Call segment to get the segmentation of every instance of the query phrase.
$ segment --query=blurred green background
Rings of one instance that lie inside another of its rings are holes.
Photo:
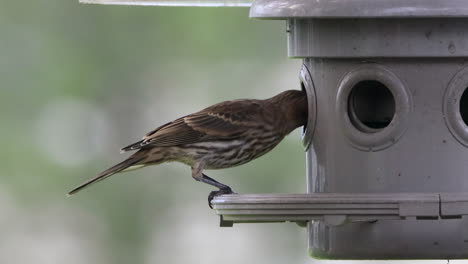
[[[306,230],[290,223],[268,224],[240,224],[230,228],[219,228],[219,218],[208,208],[206,198],[212,187],[194,181],[187,166],[175,163],[156,166],[117,175],[68,199],[64,194],[78,184],[125,158],[126,154],[119,154],[120,148],[141,138],[144,133],[162,124],[220,101],[241,98],[266,98],[285,90],[299,88],[298,77],[301,61],[287,58],[285,22],[248,19],[248,8],[189,8],[108,6],[78,4],[78,0],[37,0],[33,1],[3,1],[0,5],[0,108],[1,125],[0,208],[0,263],[68,264],[193,263],[213,264],[256,263],[332,263],[307,257]],[[305,161],[299,129],[289,136],[272,152],[255,161],[237,168],[206,172],[211,176],[231,186],[239,193],[296,193],[305,191]],[[419,262],[438,264],[447,262],[438,260]],[[376,262],[350,261],[349,263],[372,263]],[[449,263],[467,263],[461,260]]]
[[[288,89],[299,89],[298,77],[301,61],[287,58],[285,22],[248,19],[248,8],[199,8],[145,7],[84,5],[75,0],[39,0],[35,1],[3,1],[0,8],[0,72],[2,87],[0,91],[1,118],[0,219],[2,226],[0,242],[0,263],[225,263],[312,263],[307,254],[306,230],[293,224],[242,224],[229,228],[219,228],[219,218],[208,208],[206,198],[212,187],[194,181],[187,166],[175,163],[162,165],[117,175],[75,196],[67,198],[64,194],[78,184],[125,158],[126,154],[119,154],[120,148],[141,138],[144,133],[166,122],[224,100],[243,98],[266,98]],[[230,185],[239,193],[292,193],[305,191],[305,160],[299,128],[269,154],[244,166],[220,171],[207,171],[208,175]]]

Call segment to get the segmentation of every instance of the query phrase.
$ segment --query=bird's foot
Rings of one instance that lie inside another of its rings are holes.
[[[211,209],[213,209],[211,202],[215,197],[220,195],[227,194],[238,194],[234,192],[233,192],[231,188],[226,186],[226,187],[219,189],[221,190],[215,191],[211,191],[208,197],[208,204]]]

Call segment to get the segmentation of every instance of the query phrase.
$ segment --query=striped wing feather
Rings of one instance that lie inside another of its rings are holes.
[[[142,141],[133,144],[122,149],[124,151],[138,149],[146,145],[159,146],[174,146],[187,144],[191,144],[203,141],[207,141],[213,138],[227,138],[235,136],[246,131],[255,124],[255,120],[261,111],[261,105],[258,100],[243,100],[241,101],[229,101],[214,105],[199,112],[177,119],[162,126],[150,132],[144,136]]]
[[[143,143],[158,146],[172,146],[176,145],[189,144],[195,142],[199,140],[205,136],[204,134],[192,129],[191,127],[186,124],[185,120],[186,116],[178,119],[159,128],[156,131],[149,133],[143,137]]]

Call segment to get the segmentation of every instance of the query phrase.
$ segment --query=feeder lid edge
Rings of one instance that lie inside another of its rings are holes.
[[[257,0],[252,3],[250,11],[250,18],[271,19],[304,18],[411,18],[434,17],[468,17],[468,5],[466,0],[385,0],[381,1],[373,0],[355,0],[351,1],[347,0]]]

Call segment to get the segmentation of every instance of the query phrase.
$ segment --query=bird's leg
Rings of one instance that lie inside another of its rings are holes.
[[[192,177],[196,180],[216,187],[220,189],[219,190],[210,192],[209,196],[208,197],[208,203],[210,208],[212,208],[211,203],[212,199],[216,196],[223,194],[230,194],[234,193],[230,187],[215,180],[202,173],[204,165],[203,163],[199,163],[197,167],[192,167]]]
[[[202,174],[202,179],[201,181],[214,186],[218,187],[220,189],[217,191],[211,191],[209,195],[208,196],[208,204],[211,209],[213,209],[211,202],[213,199],[215,197],[219,195],[226,194],[236,194],[236,193],[232,191],[232,189],[228,186],[221,183],[211,178],[204,174]]]
[[[231,188],[230,187],[215,180],[207,176],[206,174],[202,173],[202,178],[199,180],[201,181],[208,184],[216,187],[220,189],[221,190],[231,190]]]

